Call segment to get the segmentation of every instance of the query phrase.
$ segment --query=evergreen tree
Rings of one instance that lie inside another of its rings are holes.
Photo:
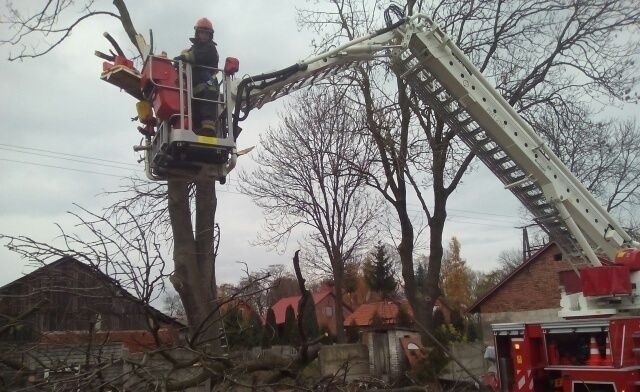
[[[223,314],[223,323],[226,340],[229,348],[234,349],[244,346],[243,327],[244,321],[243,316],[239,310],[235,307],[231,307]]]
[[[277,344],[278,337],[276,320],[274,311],[270,307],[267,312],[265,324],[263,329],[262,338],[262,347],[267,348],[271,347],[273,344]]]
[[[255,347],[261,345],[261,338],[263,329],[261,320],[257,313],[251,312],[248,323],[248,326],[246,330],[246,346],[250,348],[251,347]]]
[[[379,242],[374,251],[373,257],[369,257],[365,263],[364,270],[365,279],[370,289],[379,292],[386,299],[392,296],[396,289],[397,285],[394,275],[392,262],[387,255],[384,246]]]
[[[314,304],[313,299],[310,295],[306,303],[303,318],[303,326],[305,334],[307,340],[313,339],[319,336],[321,332],[318,323]]]
[[[294,309],[292,305],[289,305],[286,309],[283,335],[281,338],[281,344],[288,344],[296,346],[300,344],[300,340],[298,330],[297,321]]]
[[[248,316],[243,314],[238,308],[230,307],[224,314],[222,320],[223,320],[225,337],[230,349],[247,348],[260,345],[262,333],[262,324],[258,314],[251,312]]]

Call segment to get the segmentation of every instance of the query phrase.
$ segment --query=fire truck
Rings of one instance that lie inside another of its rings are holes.
[[[640,317],[605,317],[555,321],[551,322],[495,324],[492,328],[494,333],[497,371],[496,390],[507,391],[620,392],[638,391],[640,387]]]
[[[391,69],[407,83],[421,102],[436,111],[478,157],[529,210],[537,222],[562,249],[566,259],[578,266],[562,283],[560,321],[539,323],[500,324],[494,326],[498,382],[495,386],[503,391],[640,391],[640,318],[633,317],[640,307],[637,288],[640,281],[640,247],[572,174],[532,128],[506,101],[446,34],[426,15],[403,16],[400,9],[391,6],[385,14],[386,27],[278,71],[239,78],[235,77],[240,64],[233,58],[227,58],[223,68],[211,70],[219,75],[219,99],[215,99],[217,122],[216,135],[203,135],[193,126],[191,106],[195,98],[190,90],[193,65],[176,62],[162,55],[154,55],[150,46],[139,36],[138,47],[143,54],[144,64],[139,72],[108,35],[117,52],[110,55],[97,52],[105,61],[101,78],[138,99],[138,118],[144,139],[135,149],[144,153],[146,173],[150,180],[161,181],[174,176],[205,177],[222,181],[235,166],[237,158],[246,151],[237,151],[236,143],[241,130],[239,124],[254,109],[356,65],[379,58],[387,59]]]

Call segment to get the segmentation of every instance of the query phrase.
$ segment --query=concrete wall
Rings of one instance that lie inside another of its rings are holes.
[[[472,343],[454,343],[449,348],[454,356],[461,362],[464,367],[472,373],[475,377],[480,378],[486,371],[486,365],[483,357],[485,348],[486,346],[479,342],[474,342]],[[453,381],[458,381],[473,382],[472,378],[454,361],[451,361],[447,366],[440,378]]]
[[[369,376],[369,361],[368,348],[362,344],[337,344],[329,346],[323,346],[319,352],[320,373],[324,376],[336,375],[341,376],[346,373],[347,380],[362,377]]]
[[[272,355],[292,359],[296,357],[298,353],[297,349],[295,347],[288,345],[275,345],[269,348],[255,347],[251,348],[250,353],[254,356],[250,359],[258,358],[265,355]]]
[[[401,369],[402,349],[400,345],[399,338],[396,331],[390,330],[387,335],[389,351],[390,367],[390,374],[395,375],[399,374]]]
[[[361,342],[367,347],[368,353],[369,362],[370,374],[376,374],[374,364],[374,354],[373,333],[369,332],[361,332]]]

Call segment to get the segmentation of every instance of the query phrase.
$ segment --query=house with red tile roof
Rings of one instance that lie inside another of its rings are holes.
[[[368,303],[363,304],[354,311],[349,317],[345,317],[345,327],[354,326],[361,328],[375,328],[380,329],[380,325],[375,325],[377,321],[387,326],[396,326],[406,324],[411,324],[403,320],[403,314],[410,319],[413,318],[413,311],[406,300],[400,301],[384,301]],[[443,314],[445,321],[450,323],[450,316],[451,312],[450,308],[441,301],[437,300],[434,310],[440,310]]]
[[[403,323],[401,311],[408,317],[413,317],[413,313],[411,308],[406,301],[395,302],[391,301],[382,301],[380,302],[366,303],[357,308],[349,317],[345,318],[345,327],[354,326],[361,328],[379,328],[383,325],[388,326],[395,326]]]
[[[335,293],[332,286],[322,286],[319,290],[312,294],[316,316],[320,328],[329,331],[334,337],[336,334],[336,330],[335,311],[337,304]],[[292,296],[283,298],[276,302],[271,308],[274,312],[277,325],[281,326],[284,325],[286,316],[286,308],[291,305],[297,318],[298,312],[298,304],[302,297],[300,296]],[[353,310],[344,303],[342,305],[343,314],[345,318],[349,317]]]

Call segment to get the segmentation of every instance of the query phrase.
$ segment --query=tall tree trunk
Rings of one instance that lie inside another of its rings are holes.
[[[415,277],[413,258],[414,244],[414,232],[413,225],[408,213],[406,192],[407,186],[405,172],[407,170],[408,142],[411,113],[409,97],[407,95],[407,86],[401,78],[397,77],[396,81],[398,92],[398,103],[401,115],[400,132],[400,144],[398,148],[397,169],[397,188],[395,206],[398,216],[401,228],[401,241],[398,247],[401,263],[405,294],[409,303],[413,310],[414,316],[419,323],[426,326],[427,318],[427,313],[425,313],[425,308],[424,299],[418,295],[418,289]]]
[[[449,194],[445,186],[444,179],[445,168],[447,157],[448,142],[442,141],[442,124],[438,124],[438,128],[435,140],[432,145],[433,153],[433,161],[432,165],[434,204],[433,214],[429,220],[430,237],[429,241],[430,249],[429,261],[426,278],[425,289],[427,297],[425,303],[426,327],[431,331],[433,327],[433,309],[437,300],[441,295],[441,289],[439,285],[441,268],[443,255],[443,248],[442,244],[444,227],[446,220],[446,203]]]
[[[427,297],[424,304],[425,318],[425,325],[429,330],[433,330],[433,310],[436,302],[442,293],[439,285],[440,277],[440,273],[443,255],[443,248],[442,244],[444,224],[445,220],[437,216],[437,210],[436,213],[429,223],[430,233],[430,237],[429,241],[430,247],[429,262],[426,276],[425,289]]]
[[[404,289],[405,295],[413,311],[414,316],[417,321],[425,326],[426,318],[424,310],[424,301],[418,294],[418,290],[416,282],[413,261],[414,237],[414,230],[405,203],[398,203],[395,207],[398,215],[401,231],[401,240],[397,248],[399,254],[401,265],[401,270],[404,283]]]
[[[344,329],[344,317],[342,305],[343,303],[343,291],[344,269],[344,264],[339,250],[334,250],[333,261],[332,259],[333,265],[334,287],[336,299],[335,315],[336,327],[336,338],[338,343],[346,343],[346,337]]]
[[[387,200],[394,206],[400,223],[401,239],[397,248],[400,258],[405,294],[417,321],[425,325],[427,320],[425,311],[424,300],[418,296],[418,292],[413,264],[414,234],[413,225],[409,216],[407,207],[406,184],[405,172],[406,168],[408,151],[408,139],[411,114],[409,98],[406,93],[407,86],[400,78],[396,78],[398,89],[398,101],[401,115],[399,147],[389,146],[382,135],[382,130],[375,120],[376,108],[372,97],[371,86],[368,74],[361,70],[361,88],[364,100],[367,117],[367,125],[379,151],[388,186],[394,197],[386,196]]]
[[[189,181],[181,179],[169,179],[168,184],[168,206],[172,227],[174,243],[174,257],[175,271],[171,278],[171,282],[182,300],[189,325],[191,336],[197,346],[205,344],[215,349],[219,347],[219,341],[217,340],[219,319],[216,302],[217,295],[215,277],[214,226],[215,214],[217,203],[214,181],[200,181],[195,184],[196,218],[194,234],[189,197]]]

